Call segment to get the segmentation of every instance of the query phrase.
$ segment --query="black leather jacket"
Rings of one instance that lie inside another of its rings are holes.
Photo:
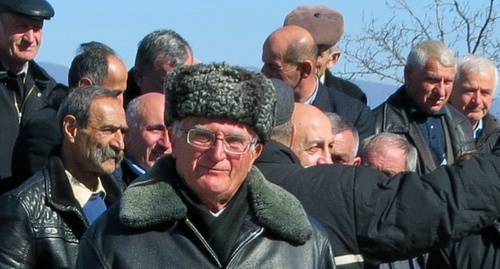
[[[500,123],[497,118],[492,115],[488,113],[483,119],[483,129],[479,136],[476,139],[476,146],[479,152],[484,153],[490,152],[494,147],[496,142],[500,136]]]
[[[19,187],[7,193],[0,198],[0,268],[73,268],[76,260],[79,242],[83,234],[89,226],[88,222],[80,206],[74,197],[71,187],[64,170],[61,160],[57,157],[52,157],[46,168],[36,174]],[[102,184],[106,191],[106,197],[105,202],[109,205],[120,198],[121,194],[119,190],[109,178],[101,177]]]
[[[301,205],[293,196],[282,189],[266,181],[258,169],[253,168],[247,177],[248,191],[247,199],[251,209],[246,217],[238,238],[226,265],[222,265],[214,251],[187,215],[187,207],[178,193],[177,180],[180,180],[175,169],[175,160],[170,156],[166,156],[156,162],[153,168],[130,185],[120,203],[110,209],[88,230],[82,239],[76,268],[118,268],[122,269],[129,268],[335,268],[331,248],[324,230],[320,229],[315,222],[308,219]]]
[[[414,105],[406,93],[406,88],[402,86],[383,103],[378,107],[373,110],[375,122],[375,133],[388,132],[403,135],[412,145],[416,147],[418,153],[417,172],[422,175],[433,171],[436,167],[431,151],[424,138],[420,132],[412,112]],[[475,144],[472,135],[472,127],[468,119],[461,113],[448,104],[443,107],[444,116],[441,116],[445,133],[445,139],[447,147],[447,163],[450,164],[454,163],[456,159],[466,153],[475,152]]]

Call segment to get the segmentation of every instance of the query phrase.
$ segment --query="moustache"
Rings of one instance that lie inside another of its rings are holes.
[[[124,151],[122,150],[116,150],[107,145],[107,146],[100,148],[95,149],[91,154],[91,158],[94,164],[99,165],[106,161],[107,160],[111,159],[115,159],[116,166],[118,166],[123,159],[124,157]]]

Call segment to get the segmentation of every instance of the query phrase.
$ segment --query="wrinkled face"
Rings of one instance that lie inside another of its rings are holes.
[[[465,115],[471,122],[474,128],[476,127],[480,119],[481,119],[490,111],[495,91],[494,73],[491,71],[487,72],[475,73],[470,72],[467,74],[461,74],[458,81],[456,81],[450,99],[451,104]]]
[[[262,60],[264,64],[261,71],[267,78],[274,78],[279,79],[283,81],[294,89],[298,86],[301,81],[301,74],[300,69],[298,64],[285,61],[284,54],[286,53],[287,47],[286,41],[271,37],[264,43],[263,49]]]
[[[356,152],[355,147],[356,147],[354,135],[351,131],[346,130],[337,134],[333,136],[332,155],[332,159],[333,163],[343,164],[354,165],[356,160]]]
[[[148,170],[153,166],[157,159],[165,154],[171,153],[171,144],[168,135],[167,129],[164,123],[163,117],[164,107],[161,101],[158,105],[153,102],[147,106],[142,107],[137,126],[130,126],[129,132],[126,134],[125,139],[126,157],[143,169]]]
[[[453,88],[453,82],[455,75],[455,67],[444,67],[436,60],[430,59],[423,70],[407,70],[405,74],[405,83],[408,95],[413,99],[421,110],[430,114],[437,112],[446,104]]]
[[[332,163],[330,152],[330,146],[332,142],[332,134],[330,122],[325,115],[325,120],[320,120],[317,118],[313,118],[308,122],[297,127],[297,132],[290,149],[295,153],[304,167],[314,166],[319,164]]]
[[[37,54],[42,40],[43,30],[43,20],[39,19],[31,18],[11,13],[0,13],[0,54],[3,59],[11,65],[22,66],[28,61],[33,60]]]
[[[123,102],[123,94],[126,89],[127,85],[127,80],[128,74],[127,69],[125,65],[122,60],[115,56],[112,55],[107,57],[108,63],[108,72],[102,86],[103,86],[117,93],[117,97]]]
[[[387,175],[391,177],[400,172],[406,171],[406,156],[404,150],[400,148],[391,148],[378,151],[374,150],[367,153],[366,159],[362,160],[364,165],[371,167],[383,172]]]
[[[90,110],[88,123],[86,127],[80,127],[76,129],[75,144],[76,148],[75,153],[81,154],[81,162],[78,168],[85,169],[86,173],[90,172],[100,174],[111,173],[116,169],[123,157],[123,152],[124,146],[123,135],[127,128],[124,111],[121,103],[118,99],[110,98],[101,98],[93,101]]]
[[[250,140],[256,137],[256,133],[245,125],[231,121],[199,117],[184,118],[180,123],[182,130],[181,134],[172,133],[172,153],[176,160],[176,167],[179,174],[184,180],[190,189],[196,193],[201,200],[207,200],[228,201],[234,196],[245,179],[251,168],[254,161],[260,154],[262,147],[260,144],[250,148],[249,152],[240,155],[230,154],[225,152],[222,138],[230,136],[237,136],[246,138]],[[206,130],[216,134],[217,139],[212,147],[208,149],[201,149],[187,143],[187,131],[194,128]]]

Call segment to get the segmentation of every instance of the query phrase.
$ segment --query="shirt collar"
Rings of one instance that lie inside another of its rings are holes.
[[[134,163],[130,160],[126,158],[124,158],[124,160],[132,169],[133,170],[140,175],[145,174],[146,171]]]
[[[319,80],[317,76],[316,79],[316,86],[314,91],[312,95],[309,99],[304,102],[304,104],[312,105],[317,95],[318,90],[319,86]]]
[[[480,119],[476,127],[473,131],[473,137],[476,139],[480,134],[483,128],[483,121],[484,120]]]
[[[98,178],[98,184],[97,189],[94,193],[89,189],[82,183],[79,181],[74,177],[73,177],[69,171],[65,170],[67,176],[69,180],[74,196],[82,208],[86,204],[90,197],[92,195],[99,192],[103,199],[105,198],[106,194],[106,193],[102,185],[101,180],[102,179]]]

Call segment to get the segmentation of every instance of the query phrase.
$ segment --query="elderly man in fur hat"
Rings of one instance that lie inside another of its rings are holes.
[[[333,256],[326,236],[306,214],[298,201],[284,190],[268,182],[252,164],[262,151],[263,145],[269,138],[274,119],[273,112],[276,100],[273,85],[263,75],[223,64],[199,65],[178,68],[168,75],[165,86],[167,105],[166,119],[172,144],[172,154],[161,158],[147,173],[136,180],[125,193],[120,204],[101,217],[83,238],[76,268],[324,268],[334,268]]]

